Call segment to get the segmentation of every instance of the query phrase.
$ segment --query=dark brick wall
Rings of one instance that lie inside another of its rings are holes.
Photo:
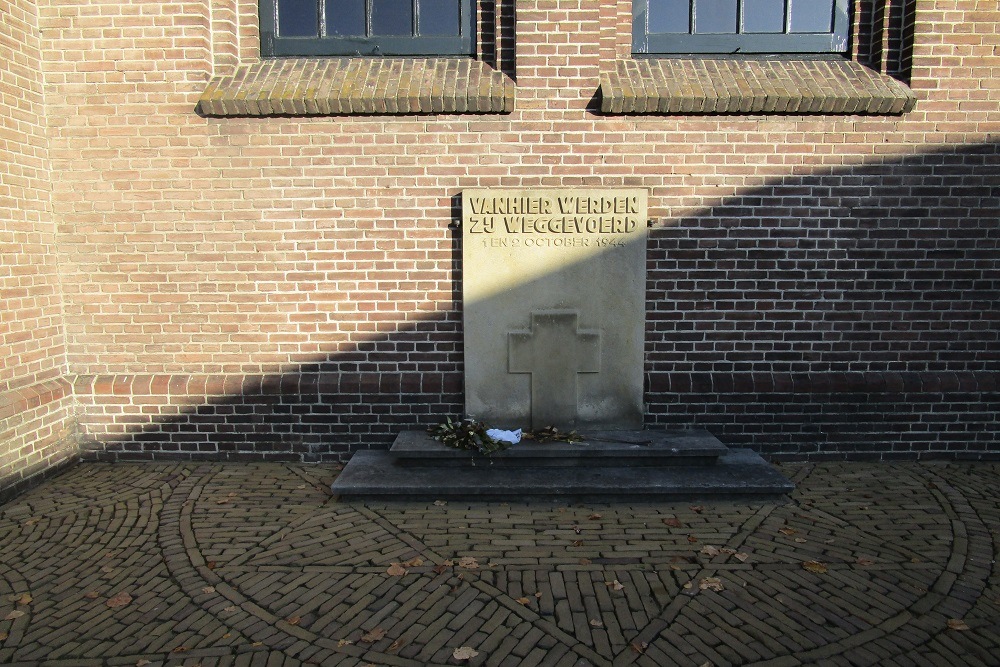
[[[974,457],[996,446],[1000,403],[996,379],[1000,366],[1000,157],[997,144],[985,144],[779,182],[720,203],[702,213],[653,229],[649,258],[648,397],[650,423],[668,425],[696,424],[711,428],[729,442],[752,445],[769,454],[823,456],[929,455]]]

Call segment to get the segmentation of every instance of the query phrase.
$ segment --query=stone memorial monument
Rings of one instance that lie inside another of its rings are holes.
[[[793,486],[751,450],[730,450],[705,430],[643,431],[643,399],[647,193],[640,189],[473,189],[462,192],[462,268],[466,415],[501,429],[578,431],[582,442],[525,442],[488,456],[446,447],[421,430],[401,432],[389,452],[358,451],[335,482],[332,491],[341,498],[440,498],[507,499],[542,496],[614,499],[685,499],[706,497],[779,498]]]
[[[641,429],[643,418],[643,354],[645,311],[646,191],[637,189],[519,190],[468,190],[463,193],[463,305],[466,414],[504,428],[556,426],[561,429]]]

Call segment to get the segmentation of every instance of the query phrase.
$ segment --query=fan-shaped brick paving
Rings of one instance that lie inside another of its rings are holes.
[[[1000,543],[1000,466],[985,464],[830,464],[785,466],[799,486],[787,505],[704,504],[412,503],[339,503],[325,492],[336,473],[332,468],[294,464],[83,464],[0,508],[0,664],[79,667],[98,665],[244,666],[481,664],[486,665],[1000,665],[1000,580],[995,563]],[[479,653],[461,662],[452,653],[463,646]]]

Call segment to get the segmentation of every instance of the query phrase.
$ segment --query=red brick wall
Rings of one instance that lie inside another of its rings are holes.
[[[911,78],[919,105],[905,117],[793,116],[613,117],[594,112],[598,75],[630,50],[629,4],[590,0],[502,3],[498,12],[501,52],[513,42],[518,109],[511,115],[228,119],[198,117],[192,108],[209,78],[257,56],[256,2],[120,4],[80,0],[42,9],[43,49],[47,59],[54,215],[58,223],[69,369],[75,379],[80,425],[94,451],[108,456],[335,457],[362,446],[385,447],[395,432],[459,413],[463,404],[459,256],[456,199],[464,188],[531,186],[639,186],[650,190],[648,425],[692,424],[713,429],[729,444],[754,444],[769,455],[857,455],[887,452],[977,455],[997,433],[997,195],[1000,55],[993,51],[999,11],[971,1],[919,2]]]
[[[1,0],[0,5],[0,493],[24,483],[26,479],[75,453],[75,444],[67,435],[70,400],[66,374],[55,232],[50,201],[50,177],[45,140],[46,136],[36,10],[29,1]]]

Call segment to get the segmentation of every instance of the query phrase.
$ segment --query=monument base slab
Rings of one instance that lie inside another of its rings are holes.
[[[619,501],[682,501],[719,499],[749,501],[781,501],[795,486],[775,468],[750,449],[728,449],[706,431],[657,432],[649,431],[614,431],[615,438],[602,441],[589,435],[585,443],[521,443],[490,457],[444,447],[421,432],[401,433],[391,451],[358,451],[332,485],[332,492],[342,500],[515,500],[548,498],[564,500]],[[672,447],[677,450],[674,458],[669,454]]]

